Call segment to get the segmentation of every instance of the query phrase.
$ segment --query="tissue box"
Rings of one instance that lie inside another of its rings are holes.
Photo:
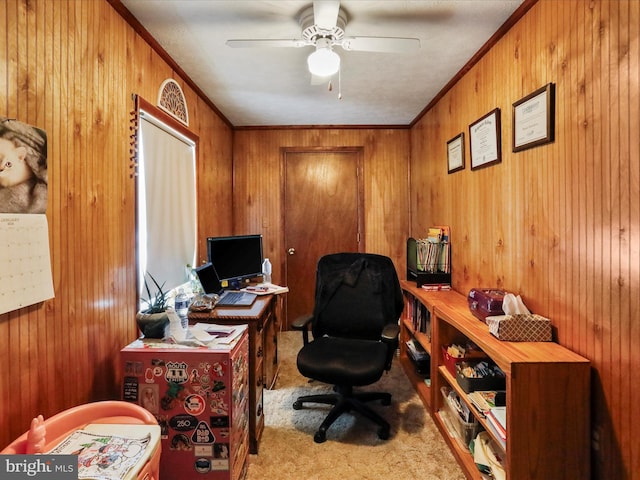
[[[473,288],[469,291],[468,298],[468,303],[471,313],[483,322],[487,316],[504,315],[504,312],[502,308],[505,291],[496,289],[480,288]]]
[[[552,330],[550,320],[537,314],[514,314],[512,315],[488,316],[485,321],[489,327],[489,331],[497,338],[504,341],[527,342],[552,341]]]

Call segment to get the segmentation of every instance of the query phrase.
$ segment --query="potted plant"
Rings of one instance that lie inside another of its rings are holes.
[[[168,296],[164,289],[164,282],[161,286],[150,273],[146,273],[144,279],[144,286],[148,297],[141,300],[147,305],[144,309],[139,311],[136,316],[136,321],[139,329],[146,338],[164,338],[166,328],[169,323],[169,317],[167,313],[168,305]],[[147,276],[151,279],[156,288],[153,296],[147,281]]]

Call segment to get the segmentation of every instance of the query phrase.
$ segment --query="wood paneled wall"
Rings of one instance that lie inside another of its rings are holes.
[[[640,335],[640,146],[639,142],[640,3],[635,0],[541,0],[410,129],[330,129],[232,130],[106,1],[60,0],[5,0],[0,6],[0,113],[46,129],[49,136],[49,223],[55,299],[0,316],[0,360],[5,373],[0,380],[0,446],[22,433],[36,414],[48,416],[70,406],[97,399],[118,397],[117,351],[135,336],[135,240],[134,187],[129,158],[131,94],[136,92],[153,103],[163,80],[171,76],[183,84],[193,131],[200,136],[198,180],[200,259],[204,259],[205,236],[256,231],[265,234],[265,251],[274,261],[274,281],[282,274],[280,148],[285,147],[364,146],[365,161],[365,225],[367,250],[388,254],[403,273],[406,235],[420,236],[433,224],[452,225],[453,286],[463,293],[476,286],[499,286],[522,295],[529,308],[552,319],[559,342],[593,361],[593,479],[640,479],[640,444],[634,440],[640,426],[634,412],[640,389],[630,376],[640,361],[637,345]],[[549,81],[556,84],[556,142],[519,153],[511,153],[511,104]],[[501,109],[503,163],[482,170],[470,171],[468,125],[497,106]],[[466,169],[448,176],[446,169],[446,140],[465,131]]]
[[[284,234],[282,214],[283,161],[282,148],[312,148],[363,147],[364,166],[364,241],[367,252],[384,254],[392,258],[400,273],[406,270],[405,242],[408,234],[409,218],[408,161],[410,152],[409,129],[405,128],[368,129],[358,128],[347,129],[291,128],[287,129],[238,129],[234,135],[234,219],[235,233],[263,233],[265,255],[272,260],[274,283],[283,282],[286,245],[284,245]]]
[[[0,378],[0,449],[26,430],[35,415],[50,416],[68,407],[94,400],[119,397],[118,351],[136,337],[135,202],[135,178],[131,175],[129,115],[133,107],[132,92],[155,104],[162,81],[171,77],[180,82],[186,96],[192,130],[200,137],[198,168],[199,204],[210,206],[199,210],[199,223],[208,233],[231,230],[231,208],[221,208],[212,216],[211,205],[231,205],[232,133],[230,127],[197,95],[172,70],[106,1],[62,0],[6,0],[0,3],[0,114],[43,128],[48,134],[49,201],[47,210],[55,299],[0,316],[0,364],[5,372]]]
[[[640,226],[640,104],[638,80],[640,73],[640,2],[633,0],[540,0],[412,129],[411,191],[412,233],[421,236],[432,223],[452,226],[452,261],[454,289],[466,294],[471,287],[501,287],[520,294],[533,311],[550,317],[560,343],[592,360],[593,479],[640,479],[640,444],[636,439],[640,426],[636,412],[640,389],[634,373],[640,362]],[[549,82],[556,83],[555,143],[512,154],[512,103]],[[498,106],[502,113],[502,163],[480,170],[470,171],[468,125]],[[446,141],[465,131],[466,170],[447,175]]]

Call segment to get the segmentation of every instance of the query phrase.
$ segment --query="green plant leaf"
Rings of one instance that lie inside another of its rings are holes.
[[[142,313],[160,313],[166,311],[168,298],[167,294],[164,290],[164,286],[166,282],[163,282],[161,286],[150,273],[146,272],[144,278],[144,284],[147,295],[147,298],[141,298],[148,306]],[[147,276],[151,279],[157,290],[154,295],[151,294],[151,290],[147,281]]]

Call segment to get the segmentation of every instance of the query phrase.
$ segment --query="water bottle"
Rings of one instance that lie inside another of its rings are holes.
[[[269,258],[265,258],[262,265],[263,281],[263,283],[271,283],[271,279],[272,267]]]
[[[182,288],[181,288],[175,298],[175,313],[179,316],[183,328],[188,328],[188,318],[189,298]]]

